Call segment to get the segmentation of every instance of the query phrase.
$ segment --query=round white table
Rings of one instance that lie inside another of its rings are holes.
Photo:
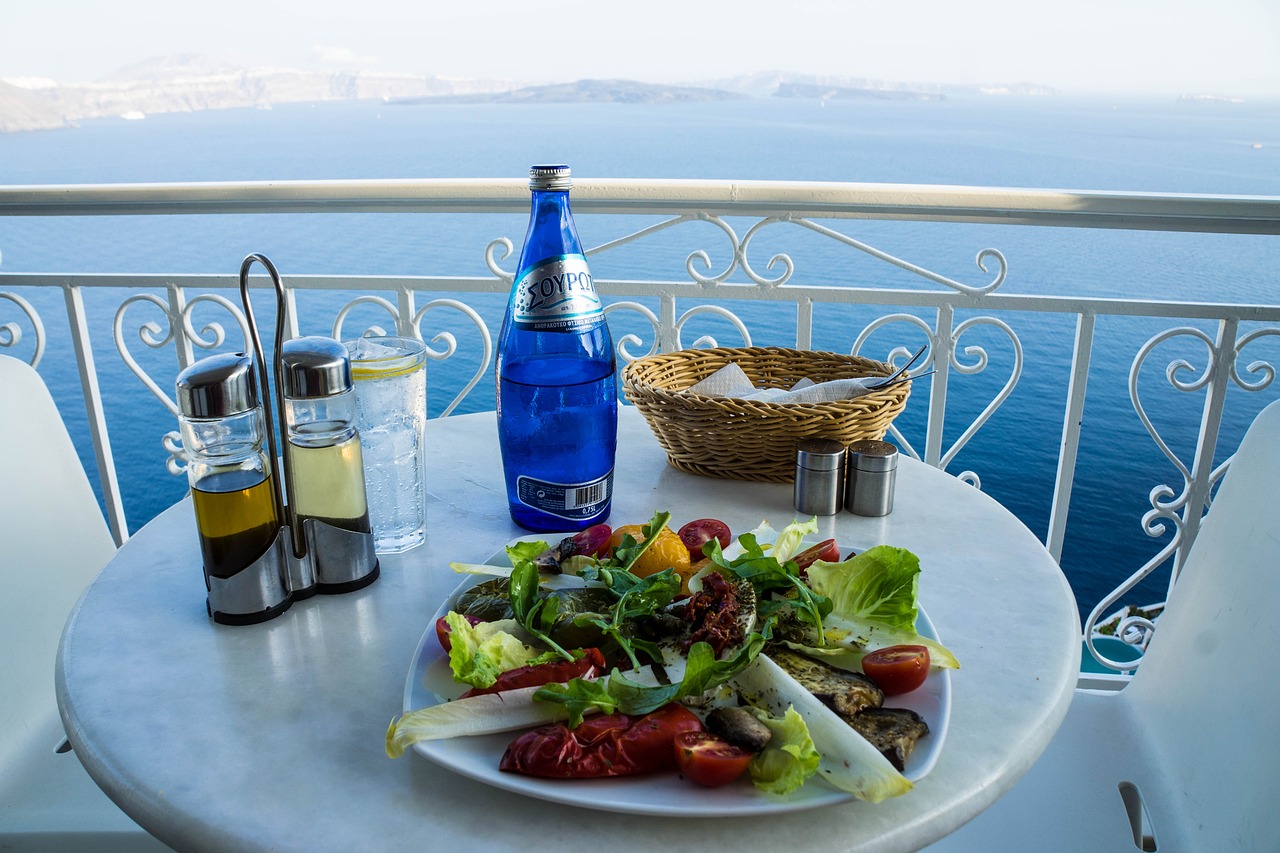
[[[906,851],[925,846],[973,817],[1011,787],[1039,756],[1065,715],[1079,668],[1080,636],[1076,603],[1062,572],[1039,541],[1013,515],[983,493],[934,468],[905,458],[900,465],[894,513],[878,520],[845,513],[819,519],[821,535],[860,549],[883,543],[909,548],[921,558],[920,602],[963,667],[953,674],[951,726],[936,767],[905,796],[876,805],[855,801],[805,811],[756,817],[657,819],[559,805],[508,793],[457,775],[413,754],[391,761],[382,749],[387,724],[400,712],[405,681],[430,615],[459,582],[448,561],[480,561],[523,532],[509,520],[491,412],[429,421],[427,544],[403,555],[382,557],[381,578],[363,591],[302,601],[271,622],[242,628],[217,625],[207,617],[199,548],[189,499],[176,504],[131,538],[85,593],[66,624],[56,671],[57,695],[68,737],[91,776],[138,824],[177,850],[406,850],[637,849]],[[768,518],[777,528],[793,519],[791,486],[701,478],[672,469],[638,412],[622,407],[612,524],[643,523],[657,510],[669,510],[674,521],[717,516],[741,533]]]

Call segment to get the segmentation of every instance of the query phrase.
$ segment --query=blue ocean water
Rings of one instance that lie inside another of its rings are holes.
[[[329,103],[93,121],[71,130],[0,135],[0,184],[28,184],[151,181],[523,176],[532,162],[568,162],[577,174],[602,177],[866,181],[1129,191],[1280,195],[1280,103],[1204,104],[1169,100],[953,97],[940,102],[754,100],[708,104],[416,105]],[[486,274],[482,248],[496,235],[520,242],[524,216],[465,217],[349,214],[324,216],[0,218],[1,271],[234,273],[247,252],[264,252],[286,273]],[[953,278],[981,284],[989,279],[973,265],[977,250],[994,245],[1010,259],[1004,293],[1202,300],[1275,304],[1280,251],[1275,238],[857,221],[841,229],[873,246]],[[1154,487],[1181,479],[1135,417],[1126,385],[1134,351],[1169,323],[1148,318],[1102,318],[1099,327],[1063,565],[1084,612],[1167,541],[1144,533],[1139,522]],[[986,489],[1042,537],[1047,527],[1073,329],[1069,318],[1005,315],[1024,345],[1025,371],[1013,395],[948,468],[978,472]],[[173,418],[128,371],[112,343],[113,314],[128,290],[90,294],[91,331],[129,524],[133,531],[185,493],[185,481],[166,474],[160,440]],[[796,283],[933,287],[841,246],[788,233],[784,243],[796,262]],[[60,293],[22,293],[45,317],[50,345],[39,370],[51,386],[90,471],[95,467]],[[1204,352],[1182,342],[1143,373],[1144,403],[1179,459],[1190,459],[1203,397],[1169,389],[1162,368],[1175,357],[1203,365]],[[955,440],[1008,375],[1009,342],[989,327],[974,331],[960,343],[986,345],[994,366],[950,390],[946,446]],[[598,279],[653,273],[679,278],[690,249],[706,247],[717,265],[731,260],[705,233],[626,249],[595,272]],[[819,314],[814,345],[846,352],[872,312],[853,308]],[[1256,395],[1231,389],[1219,450],[1225,459],[1255,412],[1276,395],[1273,388]],[[130,349],[157,377],[173,374],[173,349],[150,350],[137,340],[137,322],[130,322]],[[754,344],[792,344],[795,332],[788,321],[753,316]],[[303,333],[326,333],[336,295],[320,294],[301,302],[318,320]],[[898,420],[908,441],[923,446],[924,396]],[[875,337],[868,355],[922,343],[899,330]],[[464,412],[493,407],[492,382],[478,386]],[[477,307],[496,330],[502,299],[478,299]],[[1159,572],[1135,597],[1161,600],[1166,576]],[[770,236],[762,235],[752,261],[761,271],[771,252]],[[1250,354],[1277,364],[1276,344],[1262,341]],[[437,415],[449,396],[433,384],[428,407]],[[579,221],[588,246],[618,235],[588,233]],[[148,310],[139,303],[129,307],[130,320]]]

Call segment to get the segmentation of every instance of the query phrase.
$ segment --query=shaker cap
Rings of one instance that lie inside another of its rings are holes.
[[[572,184],[570,167],[566,165],[538,165],[531,167],[529,185],[530,189],[535,191],[544,190],[569,190]]]
[[[838,471],[843,468],[845,450],[844,445],[837,441],[829,439],[811,438],[799,440],[796,446],[796,463],[797,467],[813,470],[826,471]]]
[[[335,339],[321,336],[307,336],[286,341],[281,348],[284,394],[291,398],[314,398],[334,396],[352,388],[352,381],[347,348]]]
[[[898,460],[898,449],[891,443],[879,440],[863,440],[851,444],[848,449],[850,466],[860,471],[871,472],[886,472],[896,469]]]
[[[176,395],[180,413],[185,417],[201,419],[219,418],[243,413],[257,408],[258,402],[252,360],[246,353],[224,353],[201,359],[182,371],[176,379]]]

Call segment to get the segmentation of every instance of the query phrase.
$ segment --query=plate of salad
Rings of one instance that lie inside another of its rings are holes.
[[[624,813],[695,817],[774,813],[903,795],[934,766],[945,741],[950,717],[950,670],[959,666],[918,604],[919,560],[906,550],[881,545],[849,556],[831,540],[815,543],[816,518],[775,531],[767,522],[731,541],[723,524],[703,518],[672,532],[665,512],[645,524],[563,535],[539,534],[515,539],[481,564],[450,564],[466,577],[435,613],[414,654],[404,689],[403,714],[387,729],[386,748],[391,758],[411,749],[444,768],[504,790],[555,802]]]

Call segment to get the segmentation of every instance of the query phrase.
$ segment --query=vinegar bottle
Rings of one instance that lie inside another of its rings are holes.
[[[326,594],[351,592],[372,583],[379,575],[368,511],[361,439],[355,427],[356,399],[346,347],[332,338],[312,336],[289,340],[280,346],[285,428],[285,473],[295,554],[309,559],[314,573],[314,591]]]
[[[497,419],[510,516],[518,525],[533,531],[577,531],[609,518],[617,434],[616,358],[603,310],[584,256],[569,205],[570,169],[566,166],[535,166],[530,170],[531,217],[499,340],[497,360]]]

